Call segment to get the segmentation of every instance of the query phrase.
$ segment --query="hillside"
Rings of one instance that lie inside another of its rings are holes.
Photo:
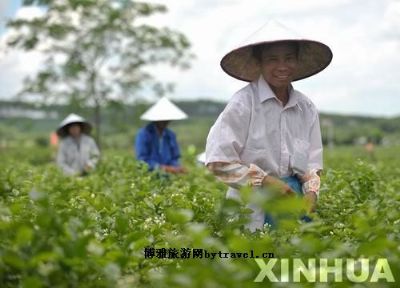
[[[0,101],[0,136],[4,139],[20,138],[17,134],[32,135],[36,137],[43,137],[56,128],[59,122],[69,113],[73,112],[83,115],[90,121],[92,120],[93,110],[71,105],[42,105],[13,101]],[[397,144],[400,134],[400,117],[389,118],[332,114],[320,113],[320,120],[324,144],[343,145],[362,144],[369,140],[379,144]],[[184,144],[204,145],[206,136],[210,127],[224,107],[225,103],[203,100],[197,101],[175,101],[190,117],[187,121],[172,123],[172,127],[176,130]],[[135,105],[113,102],[102,109],[102,135],[123,135],[129,138],[129,141],[124,140],[122,146],[129,145],[138,128],[144,124],[139,118],[149,105],[144,103],[139,103]],[[196,133],[192,133],[194,126],[196,126]]]

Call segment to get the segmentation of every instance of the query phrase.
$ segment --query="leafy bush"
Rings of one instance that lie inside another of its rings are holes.
[[[25,157],[25,154],[42,156],[37,150],[20,153],[3,153],[0,170],[0,287],[253,287],[259,268],[253,259],[175,259],[145,258],[144,251],[146,247],[182,253],[181,248],[204,249],[208,251],[243,252],[253,250],[255,255],[270,251],[278,258],[355,258],[369,258],[372,262],[379,258],[387,258],[395,278],[400,280],[400,199],[398,173],[393,151],[380,151],[377,159],[385,159],[372,164],[363,160],[355,161],[344,153],[327,152],[328,166],[323,176],[319,207],[312,223],[301,223],[296,216],[285,219],[279,229],[271,230],[267,227],[262,231],[251,233],[243,228],[249,212],[243,205],[225,198],[226,187],[217,181],[205,169],[194,164],[193,151],[185,153],[190,172],[184,176],[165,175],[147,172],[145,167],[134,161],[129,152],[106,151],[101,164],[93,174],[83,178],[64,177],[51,162],[39,161],[40,165]],[[300,214],[305,204],[297,200],[269,199],[262,194],[254,200],[267,207],[273,213],[287,213],[296,209]],[[314,287],[315,283],[268,283],[260,283],[264,287]],[[345,278],[341,283],[320,283],[318,287],[361,287]],[[397,287],[395,283],[379,282],[379,286],[364,284],[370,287]],[[243,194],[253,198],[250,190],[244,189]]]

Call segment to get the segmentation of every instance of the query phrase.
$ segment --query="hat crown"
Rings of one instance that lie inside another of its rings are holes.
[[[59,127],[62,127],[69,124],[74,123],[82,123],[87,122],[84,118],[76,114],[72,113],[71,113],[60,123]]]
[[[269,42],[285,40],[296,40],[305,39],[295,31],[289,28],[277,20],[272,19],[267,22],[260,28],[253,33],[238,45],[238,47],[254,44],[262,42]]]
[[[185,119],[189,116],[167,98],[163,97],[150,107],[140,118],[141,120],[154,121],[159,121],[180,120]]]
[[[87,134],[89,134],[91,130],[91,125],[82,117],[76,114],[72,113],[71,113],[61,122],[56,131],[59,136],[64,137],[69,134],[68,133],[66,130],[66,128],[69,124],[74,123],[82,123],[83,125],[83,132]]]

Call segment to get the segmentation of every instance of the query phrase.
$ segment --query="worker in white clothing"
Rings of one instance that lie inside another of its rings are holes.
[[[78,115],[74,114],[71,114],[62,121],[57,130],[57,134],[61,139],[57,155],[57,165],[61,168],[65,175],[85,175],[94,169],[98,162],[100,155],[99,150],[93,138],[89,136],[91,126],[85,119]]]
[[[256,39],[228,53],[222,58],[221,65],[224,71],[236,78],[250,83],[235,93],[212,127],[207,138],[206,153],[206,165],[219,179],[230,186],[226,197],[241,200],[239,188],[244,185],[250,185],[256,187],[277,187],[285,195],[303,195],[310,204],[310,211],[314,211],[318,196],[320,184],[319,174],[323,167],[321,134],[317,109],[308,97],[293,88],[292,82],[314,75],[328,66],[332,58],[332,53],[329,47],[322,43],[293,36],[288,30],[273,22],[256,35]],[[248,205],[253,211],[248,228],[254,231],[273,221],[262,208],[253,203]]]

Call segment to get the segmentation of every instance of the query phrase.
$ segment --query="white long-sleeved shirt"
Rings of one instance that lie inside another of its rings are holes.
[[[86,165],[92,168],[95,168],[100,156],[99,150],[93,138],[87,135],[83,134],[77,139],[72,138],[74,137],[68,136],[61,140],[57,156],[57,162],[58,166],[62,169],[65,175],[78,175],[82,173]]]
[[[288,176],[297,174],[301,176],[311,169],[321,170],[323,166],[322,161],[322,145],[318,113],[313,103],[304,95],[291,87],[287,104],[283,107],[281,102],[275,95],[265,80],[261,77],[249,84],[235,94],[229,102],[209,132],[206,148],[206,164],[214,162],[241,163],[248,167],[253,163],[270,175],[278,177]]]
[[[254,81],[235,93],[209,132],[206,148],[206,165],[224,182],[230,186],[227,197],[241,200],[237,188],[246,183],[255,186],[261,185],[263,177],[268,174],[280,178],[286,176],[296,175],[306,183],[303,187],[318,194],[319,184],[319,178],[314,172],[323,169],[322,158],[322,144],[318,113],[313,103],[306,96],[290,87],[288,102],[284,107],[261,75],[258,80]],[[310,182],[310,175],[316,175]]]

